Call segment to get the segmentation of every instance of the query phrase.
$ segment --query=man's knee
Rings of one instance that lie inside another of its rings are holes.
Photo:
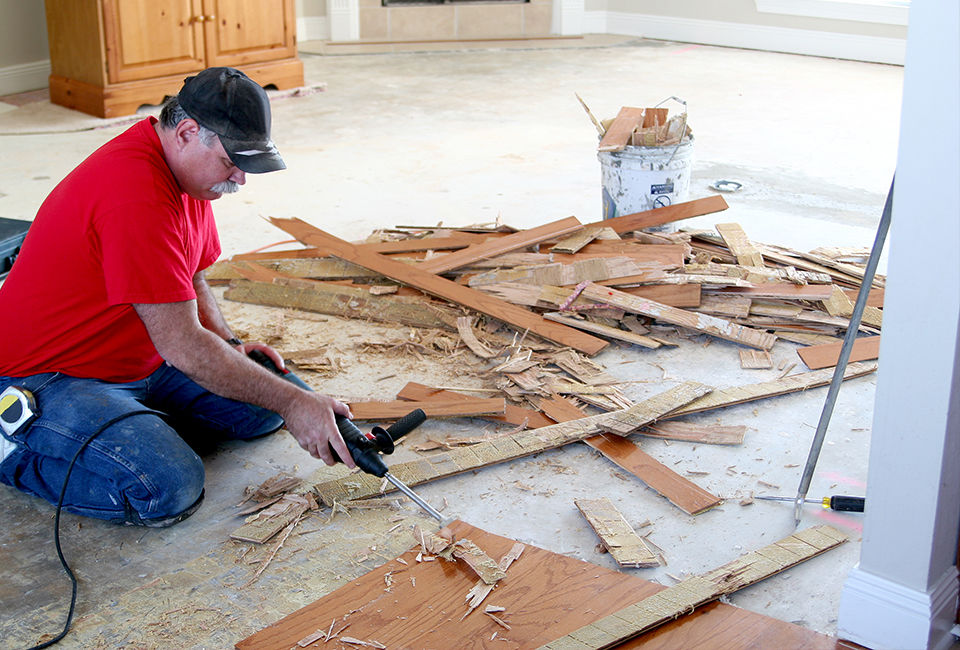
[[[205,475],[203,462],[184,444],[184,449],[171,450],[158,462],[147,469],[142,469],[135,482],[124,492],[125,523],[159,527],[170,525],[186,518],[198,509],[203,499]]]

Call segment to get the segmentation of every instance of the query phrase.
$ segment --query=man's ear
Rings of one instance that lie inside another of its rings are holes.
[[[195,120],[188,118],[178,122],[175,131],[175,140],[178,150],[182,150],[190,144],[199,139],[199,125]]]

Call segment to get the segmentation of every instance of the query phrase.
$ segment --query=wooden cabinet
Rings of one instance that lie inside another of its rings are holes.
[[[50,101],[104,118],[132,114],[143,104],[161,104],[165,97],[177,93],[186,77],[209,66],[238,67],[261,85],[285,89],[303,85],[303,66],[296,53],[294,0],[45,0],[51,61]]]

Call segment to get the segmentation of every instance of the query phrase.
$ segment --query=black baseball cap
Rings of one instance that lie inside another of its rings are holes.
[[[263,88],[239,70],[228,67],[212,67],[186,79],[178,95],[179,103],[186,113],[201,125],[217,134],[228,156],[237,167],[247,173],[262,173],[284,169],[286,166],[270,136],[271,113],[269,100]]]

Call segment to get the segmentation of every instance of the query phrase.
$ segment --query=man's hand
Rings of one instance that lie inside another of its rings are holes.
[[[335,415],[340,415],[348,418],[352,417],[348,407],[341,402],[320,394],[303,392],[302,396],[291,403],[281,414],[284,419],[286,428],[294,437],[302,448],[315,458],[321,459],[326,465],[334,465],[335,461],[330,450],[332,446],[338,457],[350,468],[354,468],[355,464],[340,433],[335,421]]]
[[[235,349],[245,355],[249,356],[250,352],[255,351],[260,351],[267,355],[279,369],[283,370],[285,366],[284,360],[280,354],[273,348],[267,344],[257,341],[253,342],[245,342],[238,346],[235,346]]]

